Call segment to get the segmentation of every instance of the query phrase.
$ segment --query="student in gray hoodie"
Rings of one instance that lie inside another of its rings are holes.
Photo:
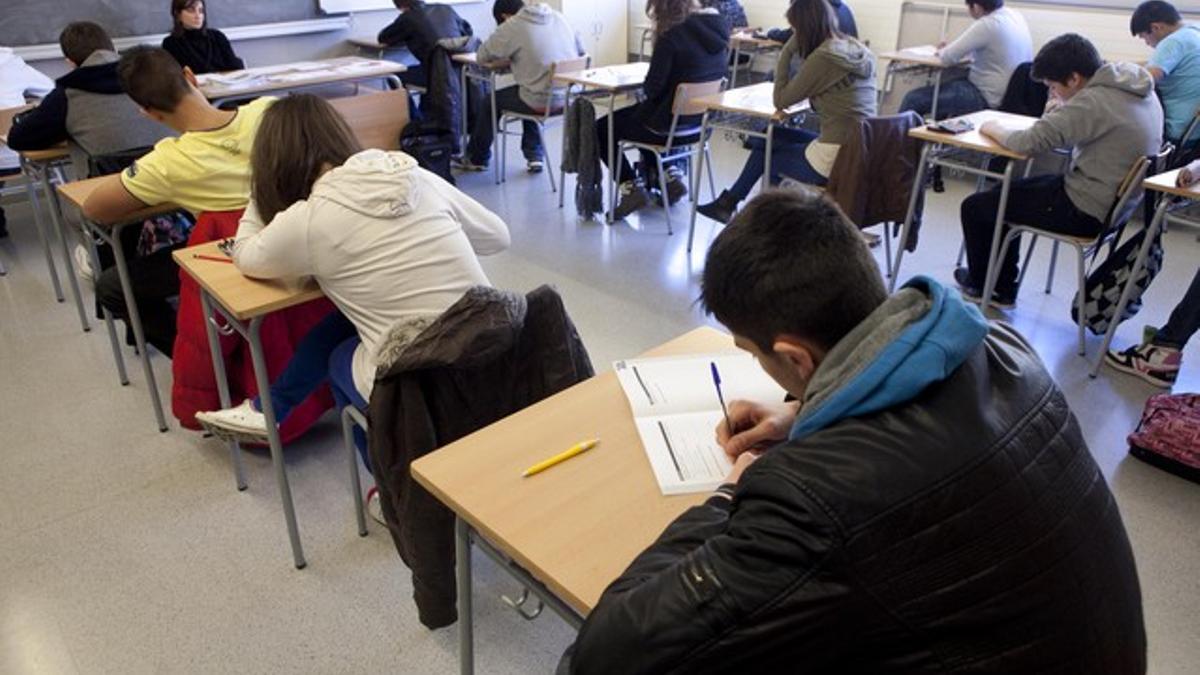
[[[516,84],[496,91],[496,117],[503,111],[541,115],[547,108],[558,110],[564,106],[563,96],[552,91],[550,69],[553,63],[582,56],[584,51],[577,34],[568,23],[563,15],[541,2],[525,6],[522,0],[496,0],[492,10],[498,27],[477,51],[479,62],[508,61]],[[493,139],[493,120],[486,115],[477,115],[463,161],[458,165],[464,170],[483,171],[489,164]],[[542,172],[544,155],[540,132],[536,124],[528,121],[523,123],[522,148],[530,173]]]
[[[1049,41],[1036,55],[1030,76],[1044,82],[1061,104],[1026,130],[1015,131],[995,122],[986,122],[979,131],[1011,150],[1030,155],[1058,148],[1072,148],[1073,160],[1065,175],[1045,175],[1014,181],[1010,189],[1006,216],[1007,220],[1069,235],[1092,237],[1100,235],[1122,179],[1137,158],[1158,152],[1162,142],[1163,110],[1154,92],[1154,79],[1143,67],[1127,63],[1104,64],[1093,44],[1078,34],[1066,34]],[[969,267],[956,269],[954,276],[967,298],[980,299],[989,259],[1000,192],[1000,187],[970,196],[963,203],[960,212]],[[993,299],[999,306],[1013,306],[1017,292],[1019,242],[1013,243],[1001,264]]]

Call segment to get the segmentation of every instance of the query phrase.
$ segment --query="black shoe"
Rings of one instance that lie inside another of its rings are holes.
[[[931,184],[932,190],[936,193],[943,193],[945,190],[943,179],[942,168],[941,166],[934,166],[931,175]]]
[[[688,189],[681,177],[669,176],[666,184],[668,203],[671,207],[679,201],[688,194]]]
[[[0,239],[7,238],[9,235],[7,228],[7,224],[6,215],[3,209],[0,209]]]
[[[652,203],[652,197],[640,183],[635,181],[626,181],[619,186],[618,195],[618,202],[614,210],[613,220],[621,220]]]
[[[713,202],[697,206],[697,211],[701,214],[708,218],[723,224],[728,224],[732,219],[736,212],[739,201],[727,190],[724,190]]]
[[[975,285],[967,268],[959,267],[953,273],[954,280],[958,286],[963,297],[969,302],[976,304],[982,304],[982,289]],[[994,291],[991,304],[1002,309],[1015,309],[1016,297],[1015,292],[1010,294],[1003,294]]]

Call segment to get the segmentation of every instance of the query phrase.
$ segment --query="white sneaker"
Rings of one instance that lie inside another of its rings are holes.
[[[259,442],[264,442],[268,440],[265,415],[254,408],[251,401],[247,399],[240,405],[229,409],[207,412],[198,412],[195,416],[197,422],[215,436],[224,440]]]
[[[372,519],[386,527],[387,524],[382,513],[381,499],[379,494],[378,487],[371,487],[367,493],[366,510]]]
[[[73,256],[77,273],[81,280],[91,285],[95,285],[95,273],[92,267],[92,262],[89,254],[85,247],[81,244],[77,244],[74,249]]]

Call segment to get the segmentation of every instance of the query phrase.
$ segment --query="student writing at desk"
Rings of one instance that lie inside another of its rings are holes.
[[[470,23],[460,17],[452,7],[442,4],[427,4],[421,0],[392,0],[400,15],[377,35],[378,43],[389,46],[405,46],[417,60],[419,65],[401,74],[402,81],[407,85],[429,88],[427,63],[434,49],[440,40],[474,35]]]
[[[227,37],[219,30],[209,27],[206,3],[202,0],[171,0],[171,12],[173,23],[172,32],[164,38],[162,45],[181,65],[189,68],[196,74],[242,70],[245,66],[243,60],[237,57]]]
[[[1012,131],[995,122],[985,123],[979,130],[1003,146],[1026,155],[1062,148],[1072,148],[1072,162],[1065,175],[1043,175],[1012,181],[1005,218],[1018,223],[1070,235],[1093,237],[1100,234],[1122,180],[1137,158],[1157,153],[1162,142],[1162,108],[1153,92],[1153,79],[1143,67],[1127,63],[1104,64],[1094,46],[1080,35],[1066,34],[1049,41],[1037,54],[1030,74],[1045,83],[1061,104],[1025,131]],[[968,267],[956,269],[953,276],[967,298],[977,301],[981,298],[991,250],[1000,195],[999,185],[990,190],[972,195],[962,202],[961,217]],[[992,300],[1000,307],[1013,307],[1017,294],[1019,245],[1014,241],[1000,265]]]
[[[1152,0],[1138,5],[1130,19],[1130,31],[1154,50],[1146,67],[1154,79],[1164,109],[1166,138],[1179,146],[1184,153],[1194,155],[1199,133],[1188,140],[1181,137],[1200,108],[1200,26],[1184,23],[1175,6],[1161,0]]]
[[[1135,559],[1118,509],[1065,398],[1029,343],[1008,326],[987,323],[978,310],[932,279],[918,276],[891,298],[858,231],[831,202],[811,194],[775,190],[757,197],[713,242],[702,275],[702,303],[797,403],[735,401],[729,410],[733,434],[722,420],[714,433],[735,464],[726,481],[707,501],[684,512],[604,591],[560,665],[559,673],[830,673],[1033,672],[1052,664],[1064,672],[1140,675],[1146,669],[1146,639]]]
[[[26,96],[40,97],[47,95],[54,87],[54,83],[50,78],[30,66],[10,48],[0,46],[0,109],[14,108],[26,105]],[[0,189],[4,184],[2,178],[19,173],[19,159],[16,153],[6,147],[0,146]],[[0,206],[0,239],[8,236],[6,214]]]

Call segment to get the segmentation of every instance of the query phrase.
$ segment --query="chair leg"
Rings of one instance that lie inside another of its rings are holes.
[[[539,142],[542,148],[543,157],[548,159],[549,155],[547,149],[547,145],[545,141],[544,129],[541,123],[537,123]],[[545,169],[549,180],[552,192],[557,192],[557,186],[553,174],[553,168],[551,167]]]
[[[612,167],[608,170],[615,172],[613,180],[615,184],[615,188],[612,199],[614,203],[609,205],[609,212],[614,213],[620,198],[620,190],[622,178],[622,167],[624,154],[626,150],[626,146],[622,143],[618,143],[616,147],[616,152],[613,159],[613,163],[616,167]]]
[[[1045,294],[1050,294],[1052,291],[1053,282],[1057,263],[1057,259],[1059,247],[1059,243],[1056,239],[1052,244],[1051,257],[1045,290]]]
[[[500,150],[498,154],[499,156],[493,159],[496,163],[495,170],[496,171],[495,180],[496,184],[499,185],[506,180],[507,168],[506,164],[507,152],[507,126],[508,118],[501,117],[497,126],[496,132],[499,137]]]
[[[664,211],[669,236],[673,234],[671,221],[670,204],[667,195],[667,184],[664,166],[661,155],[655,154],[656,162]]]
[[[1038,238],[1039,237],[1035,234],[1030,233],[1031,240],[1021,265],[1017,284],[1019,288],[1022,285],[1032,257]]]
[[[1085,257],[1085,253],[1082,247],[1075,246],[1077,257],[1077,263],[1078,289],[1076,295],[1078,321],[1077,321],[1079,346],[1078,351],[1080,356],[1086,357],[1086,349],[1084,321],[1084,306],[1085,302],[1084,291],[1086,284]]]
[[[957,256],[956,263],[956,267],[962,267],[964,261],[965,255],[965,241],[960,244],[960,248]]]
[[[704,143],[704,152],[709,169],[708,174],[708,179],[710,190],[710,199],[715,200],[717,196],[715,189],[715,181],[713,175],[711,153],[711,148],[707,141]]]
[[[891,223],[885,222],[883,225],[883,238],[885,250],[885,258],[886,264],[885,271],[887,278],[891,277],[892,262],[891,243]]]
[[[1014,229],[1010,229],[1004,237],[998,250],[994,265],[991,266],[996,269],[990,269],[982,292],[981,301],[981,310],[986,311],[991,302],[991,298],[995,291],[995,287],[998,283],[1002,262],[1005,258],[1008,249],[1021,234],[1020,230]]]
[[[353,406],[345,406],[341,412],[341,418],[344,444],[347,453],[350,475],[350,486],[354,503],[359,536],[367,536],[368,532],[365,519],[361,485],[358,469],[358,453],[354,437],[354,428],[356,422],[353,416]]]

